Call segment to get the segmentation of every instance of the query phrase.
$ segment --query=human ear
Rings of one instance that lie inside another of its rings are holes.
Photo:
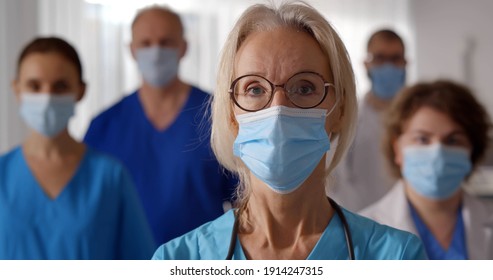
[[[80,88],[77,93],[76,100],[77,103],[79,101],[84,97],[86,89],[86,84],[83,82],[81,82]]]
[[[13,92],[15,96],[16,101],[19,103],[20,103],[20,88],[19,81],[20,80],[16,79],[11,82],[11,87]]]

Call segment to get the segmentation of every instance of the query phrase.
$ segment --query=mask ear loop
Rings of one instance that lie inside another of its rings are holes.
[[[325,114],[325,117],[328,117],[335,109],[339,104],[340,100],[339,92],[338,92],[333,84],[328,84],[329,86],[329,91],[331,86],[332,87],[333,87],[335,92],[336,98],[336,100],[333,106],[329,112]]]
[[[333,84],[329,84],[328,83],[329,87],[333,87],[335,92],[336,98],[336,100],[333,106],[330,111],[325,114],[325,118],[327,118],[335,109],[338,106],[340,101],[340,97],[339,92],[338,92]],[[332,130],[328,135],[329,140],[332,141],[331,136],[332,138]]]

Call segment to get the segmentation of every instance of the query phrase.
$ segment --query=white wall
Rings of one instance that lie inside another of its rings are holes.
[[[30,40],[37,34],[37,2],[30,0],[18,0],[14,1],[0,0],[0,113],[0,153],[1,153],[19,144],[26,134],[26,128],[17,113],[18,109],[10,86],[15,74],[18,54],[19,50]]]
[[[409,61],[409,83],[424,79],[451,78],[471,85],[492,115],[493,113],[493,96],[490,92],[490,82],[493,71],[493,33],[490,29],[493,24],[493,0],[308,0],[331,21],[347,45],[358,80],[359,93],[365,92],[369,85],[362,64],[365,54],[365,44],[371,32],[380,27],[393,27],[403,36],[407,46],[407,57]],[[25,127],[19,118],[10,86],[15,70],[17,56],[21,47],[36,35],[62,35],[77,46],[83,60],[85,74],[89,87],[85,100],[79,107],[78,114],[71,124],[79,129],[75,136],[81,137],[89,121],[95,113],[135,87],[138,77],[134,63],[121,62],[118,67],[119,71],[109,72],[110,78],[101,78],[98,71],[103,63],[113,63],[105,52],[96,60],[89,55],[92,50],[101,48],[100,41],[88,40],[87,37],[111,39],[111,46],[104,48],[110,52],[127,52],[128,34],[122,31],[127,29],[133,14],[115,12],[118,6],[107,8],[83,5],[84,1],[50,0],[0,0],[0,154],[19,143],[25,134]],[[206,15],[199,18],[193,16],[197,8],[196,4],[178,11],[192,16],[186,18],[186,24],[189,31],[190,51],[183,63],[184,78],[209,90],[213,88],[215,70],[219,49],[234,20],[247,5],[258,0],[227,1],[223,0],[208,0],[217,3],[212,10],[200,8]],[[125,84],[117,84],[112,81],[123,76],[136,79],[124,79]],[[172,2],[195,3],[202,0],[182,0]],[[83,13],[87,18],[85,22],[79,19]],[[468,39],[474,46],[468,48]],[[216,28],[216,33],[208,31]],[[110,19],[103,22],[102,18]],[[200,74],[197,69],[203,70]]]
[[[416,34],[416,61],[410,61],[417,65],[417,79],[428,80],[439,78],[450,78],[466,84],[471,87],[492,116],[493,114],[493,30],[493,1],[487,0],[415,0],[410,2]]]

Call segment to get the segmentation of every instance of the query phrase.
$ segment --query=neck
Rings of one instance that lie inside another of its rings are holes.
[[[367,93],[365,97],[364,102],[367,102],[371,107],[380,112],[383,111],[387,108],[388,108],[391,102],[391,100],[383,99],[375,95],[374,93],[370,91],[370,92]]]
[[[176,79],[167,86],[162,88],[154,88],[145,83],[139,91],[138,95],[144,111],[147,118],[157,130],[163,130],[170,126],[176,118],[187,100],[190,93],[190,86],[177,79]]]
[[[451,197],[443,200],[435,200],[427,198],[415,192],[413,188],[406,183],[405,190],[407,197],[419,216],[443,248],[448,248],[452,240],[456,222],[457,220],[457,211],[459,210],[462,200],[462,191],[458,192]]]
[[[150,85],[144,81],[140,90],[139,91],[141,98],[147,100],[151,100],[154,102],[169,102],[169,100],[176,99],[179,94],[185,90],[189,86],[177,78],[176,78],[167,85],[163,87],[159,87],[157,88]]]
[[[332,210],[325,193],[324,181],[318,178],[323,178],[323,174],[319,176],[316,175],[317,169],[303,184],[300,188],[289,194],[279,194],[272,191],[262,182],[252,175],[251,181],[253,191],[247,205],[247,218],[249,223],[244,227],[245,233],[255,233],[255,235],[260,237],[268,244],[273,247],[281,247],[292,245],[305,236],[316,235],[320,235],[326,228],[333,214]]]
[[[65,128],[61,133],[54,137],[50,138],[47,137],[34,131],[33,130],[25,141],[23,145],[24,153],[33,156],[40,158],[58,158],[68,156],[81,154],[84,150],[84,145],[76,141],[71,137]]]

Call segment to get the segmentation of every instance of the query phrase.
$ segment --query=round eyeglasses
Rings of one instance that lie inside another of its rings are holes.
[[[266,108],[272,101],[274,93],[276,87],[280,87],[284,89],[286,96],[294,106],[305,109],[313,108],[321,104],[326,97],[330,86],[334,87],[334,85],[326,82],[321,75],[315,72],[300,72],[290,77],[283,85],[276,85],[260,75],[246,75],[236,78],[232,83],[229,90],[231,97],[236,105],[245,111],[254,112]]]

